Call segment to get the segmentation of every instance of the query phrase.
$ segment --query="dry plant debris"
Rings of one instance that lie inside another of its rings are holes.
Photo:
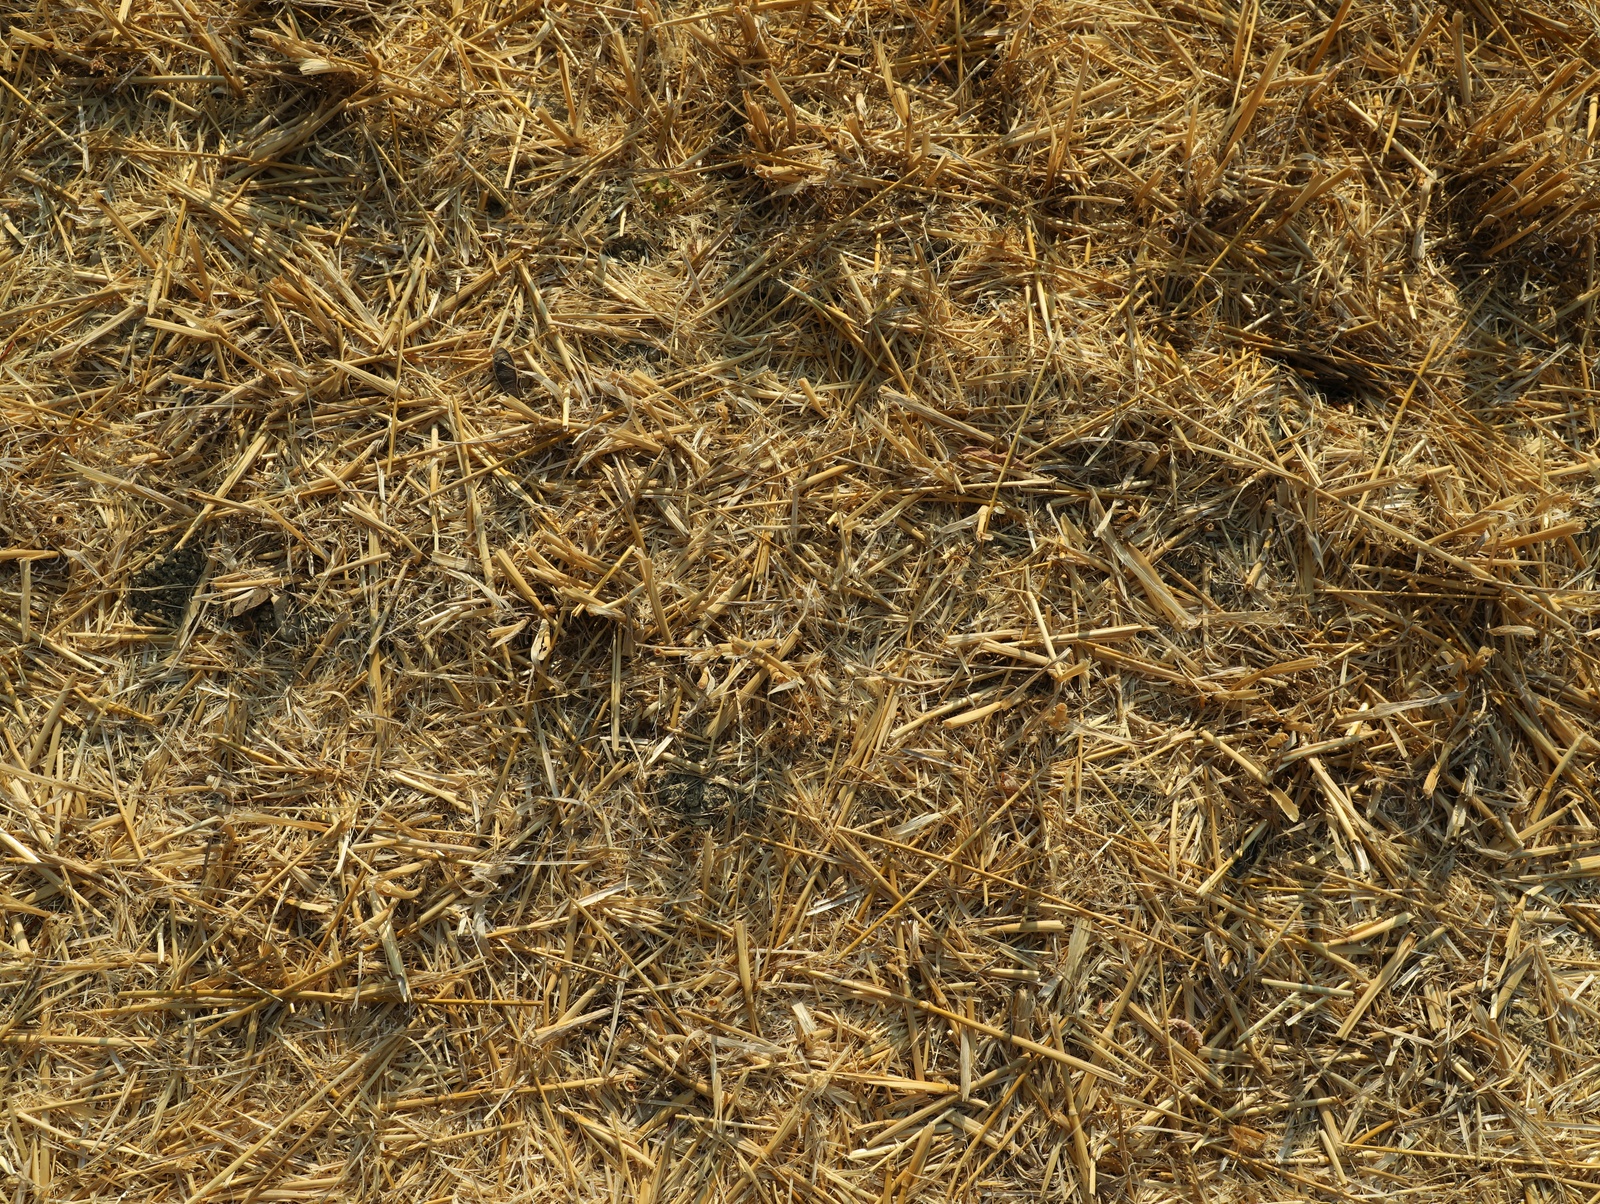
[[[1600,1191],[1599,902],[1596,344],[1600,15],[1588,0],[737,2],[0,1],[0,911],[0,1174],[9,1200],[786,1201],[1594,1200]]]

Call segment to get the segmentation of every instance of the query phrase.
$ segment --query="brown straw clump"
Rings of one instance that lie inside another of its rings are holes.
[[[1600,841],[1596,558],[1600,17],[1590,0],[1038,3],[735,2],[0,0],[0,1069],[0,1184],[19,1201],[942,1201],[1595,1200]]]

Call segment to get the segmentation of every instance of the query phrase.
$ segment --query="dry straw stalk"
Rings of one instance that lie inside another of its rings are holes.
[[[1596,352],[1600,17],[1589,0],[1000,2],[355,0],[0,0],[0,1178],[8,1201],[786,1201],[1597,1200],[1595,983],[1600,972]]]

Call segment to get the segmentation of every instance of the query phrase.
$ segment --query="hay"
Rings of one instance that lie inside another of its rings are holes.
[[[1600,972],[1595,402],[1600,18],[1581,2],[1022,4],[657,3],[207,4],[200,0],[7,1],[0,59],[0,619],[3,1178],[19,1200],[1156,1200],[1596,1198],[1594,977]]]

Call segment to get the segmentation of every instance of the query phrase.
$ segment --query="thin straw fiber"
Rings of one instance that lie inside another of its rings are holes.
[[[1406,1199],[1561,1204],[1600,1200],[1600,740],[1599,9],[1583,0],[411,0],[0,0],[0,1193],[7,1202],[873,1204],[1034,1200],[1139,1204]]]

